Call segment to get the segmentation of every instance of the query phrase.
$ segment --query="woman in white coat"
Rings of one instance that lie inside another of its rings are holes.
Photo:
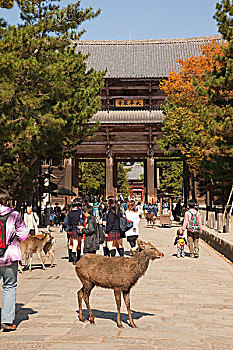
[[[133,255],[136,250],[137,246],[136,242],[138,237],[139,237],[139,225],[140,219],[139,214],[136,209],[136,205],[135,201],[130,201],[128,207],[125,214],[127,219],[133,222],[133,226],[130,230],[126,231],[126,236],[127,240],[129,243],[131,248],[130,251],[130,255]]]

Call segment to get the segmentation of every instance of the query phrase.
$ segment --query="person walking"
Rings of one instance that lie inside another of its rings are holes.
[[[46,202],[46,205],[44,209],[45,223],[45,224],[47,227],[46,231],[49,232],[50,230],[51,222],[52,208],[50,204],[50,202]]]
[[[74,266],[76,263],[80,258],[81,254],[81,250],[82,234],[80,230],[80,224],[82,216],[82,212],[81,203],[76,199],[74,199],[72,203],[72,209],[68,214],[68,220],[69,232],[68,236],[69,240],[68,239],[68,244],[69,262],[73,262]]]
[[[38,217],[37,213],[32,211],[32,207],[31,206],[27,206],[26,213],[24,213],[24,221],[29,231],[29,235],[33,235],[38,234],[39,217]]]
[[[82,230],[82,234],[85,236],[84,241],[84,246],[83,250],[84,254],[96,254],[96,252],[99,248],[99,239],[97,235],[97,225],[96,218],[93,213],[93,206],[89,205],[87,205],[83,207],[83,214],[85,218],[85,226]]]
[[[195,209],[195,201],[191,200],[189,202],[189,210],[185,212],[184,220],[182,228],[183,233],[187,228],[187,239],[190,253],[190,257],[194,257],[198,258],[199,256],[199,241],[200,235],[202,232],[202,225],[200,216],[199,212]]]
[[[126,219],[133,222],[133,227],[127,231],[125,232],[127,240],[130,245],[131,249],[130,250],[130,255],[132,255],[135,253],[136,249],[136,241],[139,236],[139,225],[140,219],[139,214],[136,209],[136,205],[135,201],[130,201],[126,213]]]
[[[2,331],[7,332],[16,330],[16,325],[14,324],[15,318],[15,310],[16,296],[17,280],[18,262],[22,261],[21,254],[20,245],[18,240],[23,241],[27,239],[29,235],[28,230],[20,214],[8,206],[9,194],[6,190],[0,189],[0,223],[1,221],[0,229],[1,239],[0,246],[3,250],[5,242],[8,246],[4,253],[0,257],[0,280],[3,279],[3,289],[1,311],[1,325]]]
[[[56,214],[55,221],[55,225],[58,226],[60,225],[61,219],[61,208],[58,203],[55,203],[54,210],[55,216]]]
[[[108,211],[106,215],[106,244],[109,251],[109,255],[112,257],[116,256],[116,249],[117,249],[120,256],[124,256],[123,238],[121,238],[120,233],[120,219],[121,215],[118,203],[117,202],[114,197],[110,197],[108,200]]]

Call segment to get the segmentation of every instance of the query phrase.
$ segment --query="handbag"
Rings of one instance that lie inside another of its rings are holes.
[[[120,229],[122,232],[126,232],[132,228],[133,226],[133,222],[129,220],[124,217],[120,217]]]

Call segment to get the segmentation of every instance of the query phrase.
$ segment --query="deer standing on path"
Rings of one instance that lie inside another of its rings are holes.
[[[82,259],[77,262],[75,267],[76,273],[80,280],[83,286],[77,293],[79,306],[79,317],[80,321],[84,322],[86,321],[82,314],[82,298],[84,300],[90,316],[90,323],[94,325],[94,317],[89,304],[89,297],[92,290],[95,286],[112,289],[113,288],[117,307],[117,324],[119,328],[123,327],[120,317],[121,299],[121,293],[122,293],[128,313],[130,325],[134,328],[136,327],[131,315],[130,306],[130,290],[135,285],[138,280],[146,271],[149,265],[149,261],[163,257],[165,255],[157,249],[150,243],[144,242],[138,239],[138,248],[136,253],[132,258],[118,257],[109,257],[91,254],[85,255]]]
[[[20,246],[22,258],[23,257],[25,253],[26,257],[26,261],[29,257],[29,271],[31,271],[31,267],[32,259],[33,254],[37,252],[42,264],[42,269],[46,270],[45,269],[44,263],[42,257],[41,252],[47,243],[51,240],[51,236],[50,233],[46,233],[42,239],[39,238],[35,236],[30,236],[24,241],[20,241]],[[23,266],[19,265],[19,269],[22,274],[22,268],[22,267]]]

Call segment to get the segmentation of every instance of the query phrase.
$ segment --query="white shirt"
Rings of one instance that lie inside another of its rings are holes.
[[[138,212],[134,212],[134,211],[127,210],[125,214],[127,219],[133,222],[133,227],[125,233],[127,237],[128,236],[139,235],[139,226],[140,218]]]

